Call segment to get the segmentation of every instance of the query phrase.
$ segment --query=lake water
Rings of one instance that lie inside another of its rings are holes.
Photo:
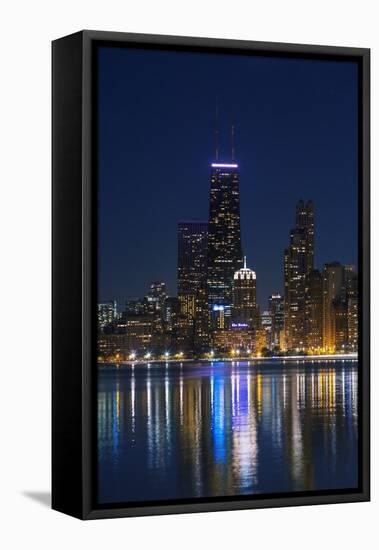
[[[98,504],[238,495],[350,488],[356,488],[358,481],[358,363],[352,360],[284,361],[272,360],[259,362],[229,362],[137,365],[118,368],[110,365],[98,366]]]

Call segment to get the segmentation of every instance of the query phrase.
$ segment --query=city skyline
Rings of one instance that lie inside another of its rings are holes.
[[[342,56],[340,60],[261,55],[238,51],[228,54],[205,50],[137,48],[102,45],[96,51],[97,221],[97,346],[96,353],[97,415],[97,498],[100,505],[202,499],[259,495],[302,494],[359,487],[359,422],[357,411],[361,374],[359,266],[357,250],[359,233],[358,126],[358,64]]]
[[[241,235],[249,266],[258,273],[257,301],[262,310],[266,309],[269,295],[275,292],[283,293],[282,254],[288,243],[289,230],[293,225],[293,206],[301,197],[314,199],[318,223],[315,261],[318,266],[335,261],[357,265],[356,205],[356,73],[354,64],[295,60],[250,58],[233,59],[233,74],[240,84],[235,90],[229,81],[223,81],[217,68],[222,63],[224,75],[231,56],[202,55],[199,69],[197,54],[180,55],[181,69],[174,52],[112,51],[101,48],[99,63],[99,119],[101,139],[99,161],[99,302],[116,299],[121,305],[127,297],[142,296],[152,280],[165,280],[170,295],[176,295],[176,226],[179,220],[194,219],[207,220],[210,163],[214,159],[214,107],[217,88],[223,91],[220,102],[220,159],[230,161],[230,125],[232,117],[236,127],[235,143],[240,175],[241,215]],[[131,67],[144,60],[132,85],[118,69],[126,58]],[[160,92],[152,81],[150,87],[142,86],[154,64],[154,76],[159,68],[159,83],[170,73],[171,77]],[[137,86],[141,107],[137,118],[131,110]],[[200,99],[193,95],[201,72],[203,93]],[[165,129],[165,139],[152,141],[149,135],[159,135],[158,127]],[[177,86],[183,88],[183,78],[187,84],[180,99],[175,99]],[[285,70],[290,76],[290,82],[283,82]],[[178,122],[184,126],[179,134]],[[268,65],[274,72],[263,69]]]
[[[277,293],[284,296],[286,291],[285,286],[285,277],[283,280],[282,273],[280,275],[281,279],[276,288],[272,288],[268,294],[264,297],[262,290],[257,289],[257,303],[261,310],[266,309],[273,294]],[[167,281],[174,280],[169,276],[165,282],[157,277],[152,276],[149,282],[160,281],[165,283],[168,296],[178,296],[180,292],[180,287],[181,283],[177,265],[180,253],[177,248],[176,253],[174,272],[176,272],[175,284],[173,288]],[[120,305],[122,309],[128,300],[139,299],[143,298],[146,292],[146,286],[142,288],[140,294],[124,292],[117,297],[113,296],[103,300],[97,300],[101,303],[114,302]],[[215,173],[223,167],[230,167],[239,174],[239,164],[235,161],[223,162],[211,162],[210,167],[211,191]],[[192,224],[199,227],[209,226],[209,220],[201,219],[194,216],[189,216],[187,220],[177,220],[176,229],[180,232],[180,227],[188,224]],[[312,241],[312,257],[310,263],[309,272],[313,269],[318,250],[313,244],[315,237],[313,228]],[[242,267],[242,263],[246,261],[247,256],[242,251],[242,245],[240,245],[240,260],[236,260],[238,265]],[[320,267],[327,264],[336,262],[340,263],[337,251],[335,257],[329,261],[318,263]],[[340,262],[344,265],[349,265],[356,269],[357,259],[355,256],[355,261],[346,263]],[[292,239],[295,230],[291,228],[287,230],[287,242],[288,237]],[[312,216],[314,216],[314,201],[311,200],[306,203],[312,205]],[[298,221],[298,211],[296,213],[294,227]],[[240,222],[240,216],[238,213],[238,225],[243,223],[242,218]],[[280,257],[278,263],[281,269],[282,256]],[[296,204],[304,202],[301,196]],[[287,245],[284,245],[284,254],[288,250]],[[246,249],[250,249],[249,243],[247,243]],[[231,272],[238,270],[233,268]],[[242,239],[239,235],[237,240]],[[154,273],[154,267],[151,272]],[[238,206],[238,212],[240,207]]]
[[[116,301],[97,304],[98,333],[98,362],[111,361],[168,359],[172,356],[177,359],[200,357],[211,359],[216,355],[225,357],[274,355],[356,353],[358,349],[358,275],[353,265],[344,265],[337,261],[316,266],[314,261],[316,227],[313,200],[296,202],[294,225],[289,232],[289,243],[283,252],[284,293],[272,293],[268,300],[268,309],[261,311],[257,301],[257,273],[247,266],[240,230],[239,170],[237,162],[224,163],[218,162],[211,164],[208,222],[178,221],[177,273],[178,279],[177,296],[169,296],[165,281],[153,281],[148,292],[141,298],[126,301],[118,312]]]

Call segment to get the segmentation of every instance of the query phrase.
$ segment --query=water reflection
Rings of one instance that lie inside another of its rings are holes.
[[[104,367],[99,370],[98,400],[99,502],[104,503],[130,501],[183,498],[326,489],[351,488],[357,486],[357,363],[342,361],[287,364],[214,363],[203,365],[140,365],[119,369]]]

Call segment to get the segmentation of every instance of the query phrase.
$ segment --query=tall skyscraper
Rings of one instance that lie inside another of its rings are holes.
[[[192,324],[193,348],[194,352],[206,351],[209,345],[209,321],[208,308],[206,294],[206,278],[208,226],[208,222],[202,221],[183,221],[178,224],[178,268],[177,272],[178,280],[178,297],[180,305],[180,313]],[[186,324],[183,319],[182,325]]]
[[[252,270],[246,267],[246,256],[244,259],[244,266],[234,273],[233,279],[232,304],[232,324],[238,326],[248,328],[258,328],[259,320],[259,313],[256,300],[256,273]]]
[[[271,348],[272,334],[272,319],[271,314],[269,310],[263,310],[260,319],[261,330],[263,330],[265,335],[264,343],[263,347],[269,349]]]
[[[317,270],[312,270],[308,275],[306,279],[305,298],[305,324],[306,338],[305,338],[307,350],[311,352],[320,352],[323,346],[323,279],[321,273]]]
[[[349,265],[341,265],[338,261],[324,265],[323,274],[323,344],[326,352],[354,352],[358,351],[358,278],[353,266]]]
[[[285,250],[284,259],[285,297],[285,334],[286,348],[290,350],[303,350],[306,348],[305,317],[305,296],[306,278],[314,266],[314,209],[312,201],[305,203],[301,200],[297,203],[296,210],[295,228],[290,231],[290,246]]]
[[[269,310],[271,317],[271,348],[280,347],[281,339],[281,334],[284,329],[284,299],[282,295],[278,293],[269,296]]]
[[[178,297],[180,304],[181,314],[195,318],[196,300],[200,288],[205,285],[206,277],[206,264],[208,223],[203,221],[183,221],[178,223],[178,260],[177,269],[178,291]]]
[[[208,234],[207,263],[207,301],[212,320],[211,325],[214,329],[219,310],[224,312],[227,324],[230,320],[232,297],[233,278],[235,272],[243,267],[243,257],[241,244],[239,178],[238,163],[222,163],[216,162],[211,165],[210,197]]]
[[[343,265],[338,262],[324,264],[323,271],[323,347],[326,352],[334,352],[344,345],[348,335],[343,333],[347,331],[346,293],[345,280],[345,269]]]

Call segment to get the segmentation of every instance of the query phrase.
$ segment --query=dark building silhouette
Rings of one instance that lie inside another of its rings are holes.
[[[271,347],[273,348],[281,346],[281,335],[283,334],[284,326],[284,299],[282,295],[278,293],[269,296],[269,310],[271,318]]]
[[[305,319],[305,296],[306,278],[314,266],[314,209],[312,200],[305,204],[301,199],[297,204],[295,226],[290,233],[290,246],[285,250],[284,259],[285,299],[285,342],[287,350],[304,350],[306,346]]]
[[[238,165],[234,163],[212,163],[211,170],[209,216],[208,233],[207,264],[207,298],[211,319],[211,327],[215,328],[219,323],[220,314],[225,318],[226,327],[230,321],[232,298],[232,289],[234,273],[243,267],[243,257],[241,244],[239,178]]]
[[[343,265],[338,262],[324,264],[323,271],[323,347],[326,352],[335,352],[338,348],[342,346],[347,338],[347,323],[346,300],[345,277],[345,269]]]
[[[197,294],[200,288],[204,283],[206,276],[207,234],[208,236],[208,223],[204,221],[183,221],[178,223],[178,262],[177,266],[178,296],[182,314],[194,318],[195,315],[196,299]]]
[[[305,323],[306,339],[305,337],[307,351],[316,352],[321,352],[323,345],[323,278],[321,274],[318,270],[312,270],[308,275],[306,279],[305,298]]]
[[[326,352],[345,352],[347,351],[354,352],[358,351],[358,278],[353,266],[349,265],[343,265],[338,262],[334,262],[324,265],[323,274],[323,344]]]
[[[358,352],[358,275],[354,270],[353,266],[345,266],[346,291],[347,297],[347,314],[348,336],[348,351],[353,352]]]
[[[125,306],[124,313],[128,315],[130,314],[133,315],[142,315],[147,312],[147,304],[143,299],[137,298],[128,298],[125,302]]]
[[[180,331],[187,336],[181,336],[182,344],[187,350],[192,346],[195,351],[205,351],[209,344],[209,320],[206,291],[208,222],[200,221],[183,221],[178,224],[178,266],[177,270],[178,282],[178,298],[180,306],[181,322]],[[192,338],[192,343],[183,341],[187,338]]]
[[[162,316],[164,302],[167,296],[166,291],[166,286],[165,282],[157,281],[151,283],[149,291],[145,297],[144,301],[146,306],[146,312],[150,314],[154,314]]]
[[[166,332],[172,333],[177,316],[180,314],[180,305],[179,301],[177,297],[170,297],[172,296],[166,298],[163,307],[163,314],[164,328]]]

